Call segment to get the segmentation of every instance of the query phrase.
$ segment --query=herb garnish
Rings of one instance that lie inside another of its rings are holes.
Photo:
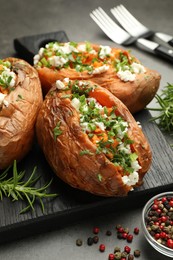
[[[156,94],[155,96],[156,100],[159,105],[159,107],[157,108],[148,108],[149,110],[158,111],[161,113],[159,115],[152,118],[151,121],[155,121],[161,129],[161,130],[166,131],[168,131],[170,134],[173,130],[173,84],[167,83],[167,84],[163,89],[160,95]]]
[[[55,141],[57,137],[58,136],[62,134],[62,131],[60,129],[61,122],[59,121],[56,126],[53,130],[54,137]]]
[[[12,199],[12,201],[26,200],[28,202],[28,206],[27,206],[19,212],[21,214],[31,209],[34,210],[34,205],[36,201],[37,200],[38,200],[41,206],[43,213],[44,211],[44,207],[43,198],[46,198],[55,197],[59,194],[50,194],[46,192],[46,190],[50,185],[52,181],[52,179],[50,182],[39,188],[33,187],[33,185],[37,182],[40,177],[40,176],[36,177],[35,175],[36,171],[36,167],[34,167],[33,171],[30,176],[26,182],[22,181],[23,178],[25,174],[25,170],[18,173],[17,169],[17,165],[16,161],[14,161],[13,168],[13,176],[7,179],[8,172],[10,168],[10,167],[5,170],[0,176],[0,199],[2,200],[4,196]]]

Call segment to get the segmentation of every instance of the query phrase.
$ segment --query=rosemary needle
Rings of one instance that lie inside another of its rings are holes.
[[[152,118],[151,121],[156,121],[156,122],[163,131],[166,131],[170,133],[173,131],[173,84],[169,84],[169,82],[164,88],[162,91],[161,95],[156,94],[155,98],[156,98],[157,103],[159,104],[159,108],[149,108],[149,110],[158,111],[160,112],[158,116]]]
[[[36,177],[35,175],[36,171],[36,167],[35,166],[30,176],[26,182],[22,181],[23,178],[25,174],[25,170],[18,173],[17,169],[17,165],[16,161],[14,161],[13,168],[13,175],[12,177],[7,179],[8,172],[10,168],[10,167],[5,170],[0,176],[0,199],[2,200],[4,196],[8,197],[12,199],[12,201],[25,200],[29,203],[28,204],[25,208],[20,211],[20,214],[24,213],[30,209],[34,210],[34,203],[38,200],[41,206],[43,213],[44,211],[44,207],[43,198],[54,197],[55,197],[59,194],[51,194],[46,192],[46,190],[50,185],[52,181],[52,179],[50,182],[39,188],[33,187],[33,186],[37,181],[40,177]]]

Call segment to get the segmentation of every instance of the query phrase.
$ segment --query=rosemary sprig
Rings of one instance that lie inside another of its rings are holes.
[[[155,98],[160,107],[158,108],[149,108],[149,110],[158,111],[160,111],[160,114],[157,116],[152,118],[151,121],[156,121],[156,122],[163,131],[167,131],[171,133],[173,130],[173,84],[169,84],[168,82],[168,85],[163,88],[161,95],[156,94]]]
[[[54,197],[55,197],[59,194],[50,194],[46,192],[46,190],[50,185],[52,181],[51,179],[50,182],[39,188],[33,187],[33,186],[37,181],[40,177],[41,176],[35,176],[36,171],[36,167],[35,166],[30,176],[26,182],[22,181],[23,178],[25,174],[25,170],[18,173],[17,169],[17,165],[16,161],[14,161],[13,168],[13,175],[12,177],[7,179],[8,172],[10,168],[10,167],[5,170],[0,176],[0,198],[2,201],[3,197],[3,196],[8,197],[12,199],[12,201],[25,200],[29,203],[28,204],[25,208],[20,211],[20,214],[24,213],[30,209],[34,210],[34,205],[36,201],[37,200],[38,200],[41,206],[43,213],[44,211],[44,207],[43,198]]]

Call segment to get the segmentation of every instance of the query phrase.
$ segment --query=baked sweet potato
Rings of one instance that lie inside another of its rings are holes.
[[[4,169],[12,164],[14,160],[20,161],[28,152],[31,148],[34,136],[34,130],[37,114],[43,100],[41,86],[37,71],[25,61],[20,59],[10,57],[6,59],[0,61],[0,169]]]
[[[87,191],[94,194],[102,196],[125,196],[134,187],[142,184],[143,177],[150,167],[152,155],[148,142],[141,129],[125,105],[111,93],[104,88],[90,81],[80,81],[76,80],[72,81],[66,78],[62,81],[58,80],[47,94],[38,115],[36,125],[36,131],[39,144],[43,151],[48,162],[57,176],[70,185],[75,188]]]
[[[45,95],[52,85],[57,80],[61,80],[67,77],[73,80],[75,79],[82,80],[91,80],[103,87],[107,89],[118,98],[127,106],[131,113],[137,112],[143,109],[154,97],[159,87],[160,81],[160,76],[158,72],[145,67],[134,57],[126,50],[93,44],[87,43],[76,43],[72,42],[66,43],[56,43],[48,43],[45,48],[41,48],[38,54],[34,58],[34,63],[39,75],[44,93]]]

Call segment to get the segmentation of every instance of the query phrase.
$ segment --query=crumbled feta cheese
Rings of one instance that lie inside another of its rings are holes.
[[[94,69],[92,73],[93,74],[100,74],[107,71],[109,68],[109,66],[104,64],[104,65]]]
[[[85,44],[80,44],[80,46],[79,44],[77,48],[79,52],[84,52],[88,51],[90,54],[97,54],[97,53],[94,49],[90,49],[89,52],[87,49],[87,45]]]
[[[68,78],[64,78],[63,80],[65,83],[69,83],[70,79]]]
[[[48,60],[51,65],[56,67],[61,66],[61,67],[68,62],[68,58],[66,58],[59,56],[51,56],[53,57],[49,57]]]
[[[72,105],[78,112],[81,104],[82,103],[78,100],[80,99],[74,98],[73,98],[71,102]]]
[[[126,154],[130,154],[131,152],[130,145],[129,144],[125,146],[126,145],[122,142],[120,142],[118,146],[118,150],[121,151],[125,152]]]
[[[132,186],[136,184],[139,180],[139,176],[138,172],[134,171],[134,172],[127,176],[123,176],[122,179],[123,183],[129,186]]]
[[[56,86],[56,88],[59,89],[64,89],[66,87],[64,83],[60,80],[56,80],[56,84],[55,82]]]
[[[16,78],[16,74],[12,71],[10,71],[10,69],[5,66],[3,66],[3,70],[0,75],[0,79],[2,79],[2,81],[6,83],[9,87],[14,87],[15,85]],[[10,78],[10,83],[9,81]]]
[[[103,132],[106,128],[106,127],[103,122],[95,122],[96,127],[97,125]]]
[[[138,160],[134,160],[136,161],[131,162],[131,166],[135,171],[139,171],[137,170],[141,169],[141,167],[138,162]]]
[[[104,46],[100,45],[100,49],[101,48],[99,53],[99,57],[102,59],[104,59],[106,56],[111,54],[111,48],[108,46]]]
[[[121,80],[126,82],[129,81],[134,81],[136,77],[136,75],[130,72],[132,71],[128,70],[124,70],[126,71],[120,70],[117,72],[117,75]]]
[[[146,71],[145,67],[142,65],[138,63],[134,62],[131,64],[132,70],[133,68],[134,73],[139,74],[147,72]]]

